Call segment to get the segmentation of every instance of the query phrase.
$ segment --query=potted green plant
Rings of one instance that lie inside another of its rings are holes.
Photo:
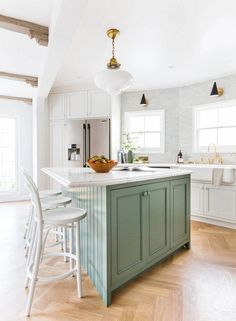
[[[124,133],[123,136],[124,137],[123,140],[122,147],[123,151],[127,154],[127,162],[129,163],[133,163],[134,155],[133,157],[133,152],[138,148],[137,143],[137,137],[132,137],[130,133]]]

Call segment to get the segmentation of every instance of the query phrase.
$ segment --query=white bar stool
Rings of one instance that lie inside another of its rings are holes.
[[[62,206],[66,206],[72,202],[72,200],[70,197],[60,196],[55,196],[53,197],[43,198],[41,202],[43,212],[52,209],[57,208]],[[34,221],[33,218],[34,213],[33,211],[33,207],[31,206],[32,207],[29,215],[30,216],[27,228],[29,230],[28,231],[25,238],[26,238],[25,247],[25,256],[27,257],[29,253],[30,244],[32,237],[33,234],[35,230],[33,226]],[[61,232],[59,230],[55,231],[53,231],[56,236],[56,243],[53,245],[61,245],[61,250],[67,251],[67,229],[64,228]],[[59,238],[60,236],[60,240],[59,242]]]
[[[38,281],[48,282],[49,281],[56,281],[70,276],[76,273],[77,279],[77,286],[78,296],[82,298],[82,286],[80,260],[80,221],[85,218],[87,214],[85,210],[77,208],[59,208],[46,211],[43,213],[38,190],[31,177],[24,173],[23,173],[25,181],[30,193],[32,203],[34,207],[34,211],[35,215],[33,217],[35,229],[34,237],[30,245],[32,248],[30,258],[27,268],[27,273],[25,282],[25,286],[28,287],[30,282],[29,295],[26,310],[26,315],[29,316],[31,310],[36,283]],[[69,253],[50,253],[45,255],[44,252],[48,234],[50,230],[56,227],[64,227],[71,228],[71,226],[75,226],[76,242],[76,247],[75,254]],[[75,262],[75,267],[67,272],[60,275],[47,277],[39,277],[39,267],[42,259],[51,256],[63,256],[65,255]],[[45,226],[47,227],[45,232]]]
[[[40,198],[41,199],[51,198],[57,196],[61,195],[62,193],[61,191],[57,190],[43,190],[39,192]],[[27,221],[25,225],[25,227],[24,238],[27,239],[29,231],[29,227],[31,222],[32,217],[32,208],[31,206],[29,213]],[[23,172],[27,173],[26,172],[22,167],[22,174]]]
[[[59,190],[43,190],[39,191],[40,200],[41,199],[49,197],[52,197],[61,195],[63,193]]]

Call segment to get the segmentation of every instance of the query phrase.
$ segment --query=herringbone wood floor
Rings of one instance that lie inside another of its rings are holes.
[[[76,278],[65,279],[56,283],[40,284],[37,289],[32,311],[32,315],[29,320],[38,321],[155,321],[236,321],[236,231],[196,222],[192,222],[192,250],[182,250],[166,261],[150,270],[115,293],[113,297],[112,307],[106,308],[85,274],[83,276],[84,298],[79,300],[76,295]],[[1,222],[1,232],[0,236],[1,252],[0,277],[0,321],[20,321],[25,320],[24,311],[27,294],[23,287],[24,273],[23,224],[27,210],[27,203],[0,204]],[[50,261],[43,267],[50,272],[52,263],[61,273],[66,263]]]

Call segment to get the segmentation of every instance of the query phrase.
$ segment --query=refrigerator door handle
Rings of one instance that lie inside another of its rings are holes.
[[[83,127],[83,167],[86,167],[86,153],[87,155],[86,148],[86,125],[84,122]]]
[[[88,130],[88,158],[92,157],[91,156],[90,145],[91,147],[91,137],[90,132],[91,126],[90,128],[90,123],[87,124]]]

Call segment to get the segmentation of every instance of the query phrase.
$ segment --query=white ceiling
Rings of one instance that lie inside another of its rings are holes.
[[[20,19],[29,21],[47,26],[50,24],[52,8],[54,0],[0,0],[0,14]]]
[[[107,29],[113,27],[120,29],[121,33],[116,43],[116,55],[123,68],[133,74],[136,83],[130,90],[160,88],[180,86],[230,74],[236,72],[236,39],[235,35],[236,25],[236,0],[230,0],[182,0],[120,0],[114,3],[109,0],[90,0],[80,24],[79,28],[58,75],[54,87],[88,83],[92,83],[94,75],[104,68],[111,55],[111,41],[105,34]]]
[[[0,55],[0,71],[27,75],[38,76],[42,65],[47,48],[36,43],[36,41],[31,39],[26,35],[21,34],[2,29],[0,29],[0,42],[1,46]],[[48,26],[50,23],[54,0],[0,0],[0,14]],[[34,88],[22,82],[11,81],[6,79],[0,79],[0,95],[8,95],[26,97],[32,97],[34,93]]]

